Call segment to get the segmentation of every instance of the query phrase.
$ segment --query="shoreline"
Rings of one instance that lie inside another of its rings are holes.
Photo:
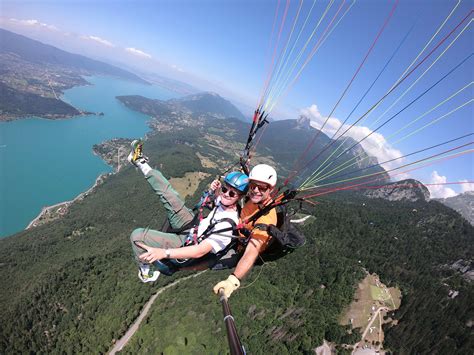
[[[29,119],[40,119],[56,121],[65,120],[83,117],[88,116],[96,116],[100,117],[104,116],[104,112],[94,112],[82,111],[78,110],[80,114],[62,115],[42,115],[23,116],[25,115],[19,116],[12,116],[5,118],[0,118],[0,122],[8,123],[20,120]]]
[[[117,172],[113,172],[111,173],[104,173],[99,175],[96,179],[92,187],[83,192],[82,192],[73,199],[68,201],[64,201],[50,206],[46,206],[42,208],[41,212],[28,224],[24,231],[38,226],[42,219],[45,219],[48,214],[57,214],[51,219],[53,220],[67,213],[68,207],[77,201],[84,199],[90,193],[98,186],[102,183],[111,175]],[[58,209],[55,211],[53,210]]]
[[[108,161],[105,156],[92,149],[92,153],[100,158],[114,170],[112,172],[100,174],[96,179],[93,185],[85,191],[78,194],[74,199],[57,203],[53,205],[43,207],[38,215],[32,220],[29,223],[23,230],[24,231],[60,218],[68,212],[68,208],[74,203],[83,199],[98,186],[103,183],[106,179],[122,170],[122,169],[126,164],[122,166],[114,166],[112,162]],[[111,142],[115,139],[104,141],[107,142]],[[126,159],[127,154],[125,154],[124,159]]]
[[[71,205],[75,202],[84,198],[89,194],[108,177],[127,166],[126,161],[129,149],[129,142],[124,149],[119,150],[120,158],[119,170],[107,157],[106,154],[99,154],[93,151],[93,154],[100,156],[105,163],[112,168],[112,172],[103,173],[97,176],[93,185],[80,193],[70,200],[59,202],[49,206],[45,204],[39,211],[33,213],[34,218],[31,219],[22,226],[21,225],[14,231],[6,235],[2,235],[0,238],[8,237],[37,226],[39,226],[60,218],[67,214]],[[68,117],[56,118],[36,116],[23,117],[10,117],[10,120],[0,121],[0,125],[3,123],[7,124],[11,122],[27,119],[37,120],[52,121],[69,120],[77,118],[81,119],[90,115],[100,119],[106,116],[107,112],[89,112],[85,110],[78,110],[81,114]],[[71,88],[84,86],[86,87],[98,85],[89,80],[97,76],[92,75],[83,77],[86,82],[82,85],[76,85]],[[153,130],[149,123],[150,115],[146,115],[144,138]],[[74,105],[64,98],[64,90],[60,95],[61,100],[74,107]],[[115,138],[105,138],[107,141]],[[119,80],[126,80],[122,78],[116,78]],[[102,77],[100,74],[96,77]],[[154,84],[158,87],[161,86]]]

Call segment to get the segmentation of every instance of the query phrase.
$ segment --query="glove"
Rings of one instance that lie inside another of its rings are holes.
[[[226,297],[229,298],[233,292],[233,291],[237,290],[240,286],[240,282],[238,278],[232,274],[227,278],[227,279],[218,283],[214,286],[213,290],[215,294],[219,294],[219,289],[223,289]]]

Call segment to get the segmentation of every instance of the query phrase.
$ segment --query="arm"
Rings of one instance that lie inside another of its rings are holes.
[[[170,258],[177,259],[199,258],[205,255],[211,251],[212,247],[210,243],[205,240],[200,244],[179,248],[170,248]],[[148,246],[142,243],[137,242],[136,244],[141,247],[147,251],[139,256],[140,259],[145,262],[152,263],[157,260],[166,259],[165,249],[161,248],[156,248]]]
[[[251,239],[245,250],[245,251],[242,257],[239,261],[235,269],[234,274],[240,281],[244,277],[252,267],[257,259],[261,251],[263,244],[262,240]]]
[[[214,208],[217,196],[215,196],[216,191],[221,187],[221,185],[220,181],[216,179],[210,185],[209,190],[205,191],[202,196],[199,202],[195,205],[194,209],[199,209],[203,207],[204,206],[208,207],[210,209]],[[208,199],[206,203],[204,205],[205,200]]]
[[[226,280],[220,282],[214,286],[213,290],[215,294],[218,294],[221,289],[223,289],[224,293],[227,298],[236,290],[240,287],[240,279],[244,277],[253,266],[259,254],[263,247],[264,242],[258,239],[254,239],[252,238],[247,246],[243,256],[239,261],[235,269],[234,273],[229,276]]]

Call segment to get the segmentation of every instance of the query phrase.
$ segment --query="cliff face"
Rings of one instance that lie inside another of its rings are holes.
[[[470,282],[474,281],[474,262],[471,258],[471,260],[466,260],[460,259],[455,262],[451,265],[447,266],[450,268],[460,273],[463,278]]]
[[[414,202],[415,201],[421,200],[425,201],[429,200],[430,194],[428,189],[421,183],[413,179],[408,179],[398,182],[389,184],[379,187],[372,189],[368,189],[363,192],[364,195],[370,198],[379,198],[391,201],[398,201],[405,200]]]
[[[296,129],[307,130],[311,130],[312,128],[310,122],[311,124],[311,119],[304,115],[300,115],[296,121]]]
[[[296,119],[272,121],[265,129],[265,133],[261,138],[260,144],[267,147],[277,162],[284,162],[282,168],[290,170],[297,159],[303,159],[307,165],[301,177],[300,182],[310,173],[321,167],[322,164],[326,164],[325,172],[329,173],[344,163],[347,167],[320,180],[321,185],[340,180],[363,175],[376,173],[380,181],[389,182],[389,177],[378,163],[376,158],[368,155],[361,146],[352,139],[334,141],[324,133],[311,126],[311,120],[302,114]],[[335,151],[342,144],[341,149]],[[306,151],[303,158],[301,154]]]
[[[438,199],[438,201],[460,213],[467,220],[474,226],[474,191],[469,191],[453,197],[442,199]]]

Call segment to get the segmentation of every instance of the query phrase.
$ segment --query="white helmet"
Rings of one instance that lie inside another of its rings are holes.
[[[265,183],[273,187],[276,185],[277,179],[277,174],[274,168],[268,165],[264,164],[261,164],[257,165],[250,171],[249,178],[250,181],[256,181]]]

